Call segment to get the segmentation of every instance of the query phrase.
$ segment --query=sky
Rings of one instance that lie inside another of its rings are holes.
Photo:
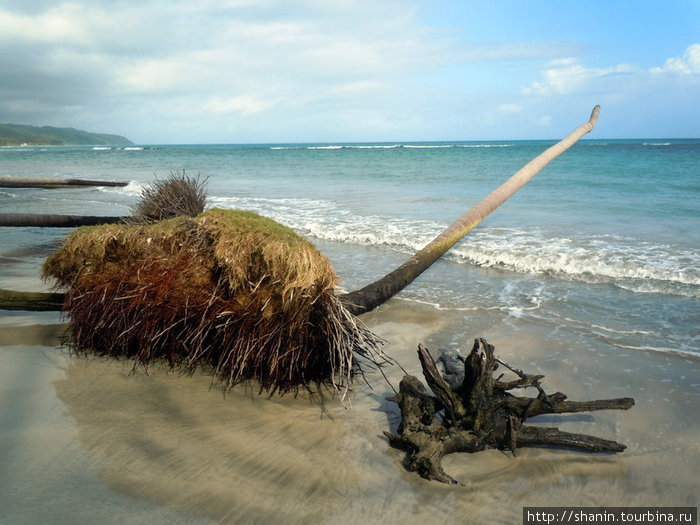
[[[337,142],[559,139],[587,120],[596,103],[603,108],[593,138],[700,138],[700,0],[424,0],[72,0],[0,0],[0,122],[77,128],[95,132],[121,134],[140,144]]]

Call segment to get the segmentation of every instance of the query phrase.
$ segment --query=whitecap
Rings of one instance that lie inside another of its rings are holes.
[[[526,231],[510,228],[482,228],[473,232],[449,251],[447,257],[454,262],[525,274],[544,275],[596,284],[609,284],[638,293],[660,293],[700,298],[700,252],[691,248],[652,243],[633,238],[609,235],[580,235],[575,238],[561,237],[539,231]],[[423,219],[410,219],[381,215],[358,215],[329,200],[295,198],[219,197],[211,199],[212,204],[248,209],[271,217],[305,235],[325,240],[355,245],[384,246],[403,253],[412,253],[422,248],[448,225],[439,221]]]
[[[396,144],[392,144],[390,145],[349,145],[345,147],[352,149],[395,149],[403,146]]]
[[[140,196],[144,187],[141,183],[134,181],[129,181],[127,185],[122,187],[97,187],[96,190],[107,193],[113,193],[126,195],[131,196]]]

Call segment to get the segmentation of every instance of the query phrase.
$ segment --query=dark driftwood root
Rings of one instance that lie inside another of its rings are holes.
[[[554,414],[611,409],[628,409],[634,405],[633,398],[625,398],[580,402],[568,401],[563,393],[546,394],[540,384],[543,375],[530,375],[511,367],[494,356],[494,347],[481,338],[475,340],[473,349],[464,361],[464,379],[452,386],[443,378],[428,350],[420,344],[418,353],[425,378],[434,395],[430,395],[419,379],[413,376],[406,376],[401,380],[399,393],[393,399],[401,408],[402,420],[396,435],[385,432],[391,446],[408,451],[405,463],[408,470],[417,472],[424,478],[453,484],[457,482],[443,471],[440,460],[447,454],[455,452],[474,452],[490,449],[510,450],[515,454],[517,446],[559,446],[594,452],[621,452],[627,447],[616,442],[586,435],[564,432],[555,428],[523,425],[526,419],[542,414]],[[500,364],[513,372],[517,378],[509,381],[501,381],[503,374],[494,378],[494,372]],[[537,397],[520,397],[512,395],[509,390],[533,387],[538,391]]]

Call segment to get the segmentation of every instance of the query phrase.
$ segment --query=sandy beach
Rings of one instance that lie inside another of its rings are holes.
[[[551,449],[521,449],[517,457],[497,451],[447,456],[443,467],[464,486],[454,487],[426,481],[401,467],[403,452],[391,449],[381,432],[397,428],[398,407],[386,400],[392,390],[377,372],[368,376],[369,385],[357,382],[346,406],[335,400],[322,405],[305,395],[267,398],[244,386],[224,394],[205,373],[189,377],[154,367],[133,372],[130,363],[94,358],[73,358],[57,347],[63,327],[55,322],[38,325],[5,318],[0,336],[0,486],[1,523],[275,523],[417,523],[461,522],[468,516],[471,523],[521,523],[522,506],[552,505],[603,506],[697,506],[700,461],[697,414],[700,362],[687,357],[637,352],[613,355],[595,348],[573,347],[548,326],[520,325],[518,319],[451,312],[396,299],[363,318],[370,328],[388,341],[384,349],[412,375],[420,372],[415,350],[420,341],[432,349],[454,345],[455,337],[465,331],[489,338],[503,359],[529,372],[544,373],[547,392],[564,391],[572,400],[630,396],[638,403],[630,410],[540,418],[540,422],[620,441],[629,447],[622,455],[593,454]],[[386,370],[390,382],[396,386],[404,373],[396,366]]]

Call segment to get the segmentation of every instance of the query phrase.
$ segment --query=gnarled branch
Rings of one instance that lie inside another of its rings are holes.
[[[543,375],[529,375],[504,363],[494,356],[494,346],[480,338],[475,340],[471,353],[464,359],[451,359],[450,363],[465,363],[462,383],[452,388],[440,375],[434,360],[427,349],[420,344],[418,354],[426,381],[433,391],[431,396],[417,377],[407,375],[401,381],[398,394],[394,399],[400,407],[402,418],[397,435],[385,433],[391,445],[407,451],[405,466],[409,470],[418,472],[424,478],[449,483],[456,483],[442,468],[441,460],[444,455],[455,452],[475,452],[488,449],[510,450],[515,454],[517,447],[532,446],[559,446],[594,452],[622,452],[626,447],[618,442],[587,435],[564,432],[554,428],[525,425],[525,420],[537,415],[612,409],[627,410],[635,404],[632,398],[624,398],[578,402],[568,401],[563,393],[546,394],[540,383]],[[516,380],[504,382],[493,376],[499,365],[505,366],[518,376]],[[510,390],[534,387],[538,393],[536,397],[514,396]]]

